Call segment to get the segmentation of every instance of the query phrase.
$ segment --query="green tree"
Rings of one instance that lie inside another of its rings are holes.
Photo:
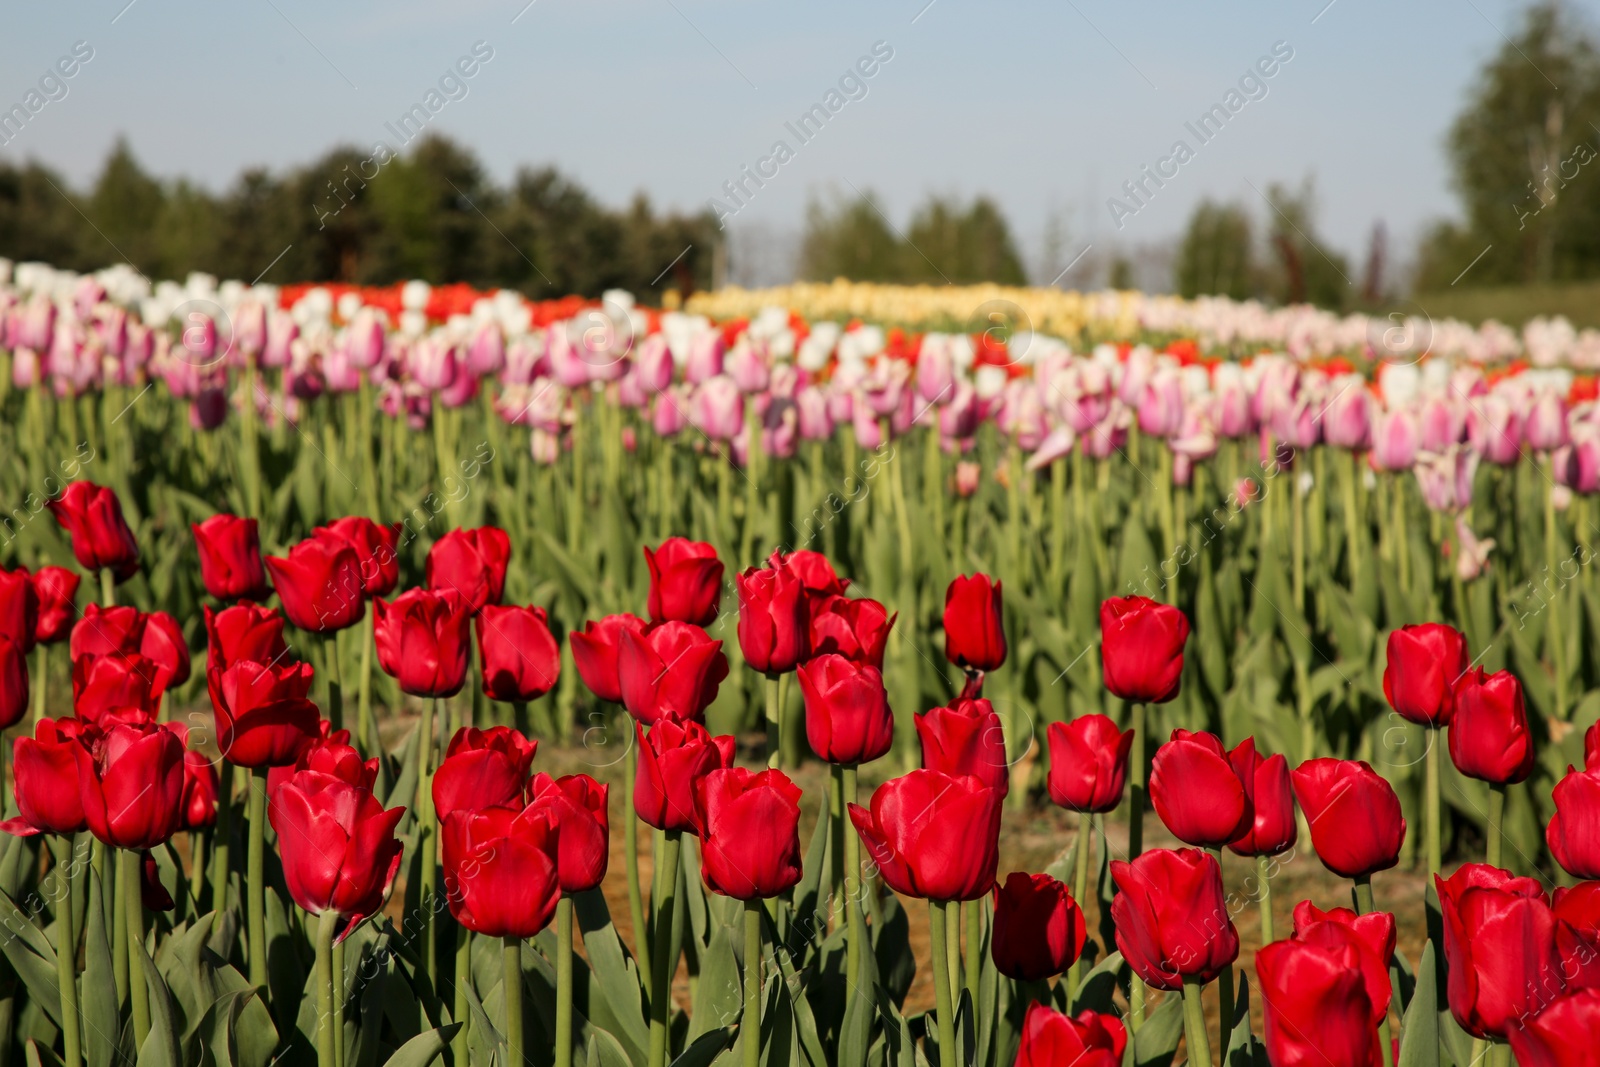
[[[1267,291],[1279,303],[1308,303],[1340,311],[1354,298],[1348,262],[1343,255],[1331,248],[1327,240],[1318,233],[1314,222],[1315,202],[1313,182],[1309,178],[1295,191],[1279,183],[1270,183],[1265,194],[1271,206],[1269,239],[1278,267],[1268,278]]]
[[[800,256],[802,276],[810,280],[829,281],[841,276],[859,281],[901,281],[903,276],[905,247],[889,226],[869,190],[862,196],[848,200],[835,197],[828,205],[813,197],[808,205]]]
[[[1174,268],[1176,287],[1182,296],[1219,295],[1241,299],[1255,294],[1257,281],[1252,246],[1252,229],[1249,217],[1241,205],[1216,203],[1207,198],[1195,208],[1179,248]]]
[[[904,278],[916,282],[966,284],[985,282],[1013,285],[1026,285],[1025,272],[1006,221],[997,206],[988,197],[979,196],[965,210],[952,199],[931,197],[913,216],[907,237],[911,247],[905,257]]]
[[[102,264],[122,258],[154,279],[169,273],[172,266],[162,260],[160,224],[165,213],[166,194],[159,182],[145,171],[134,156],[126,140],[119,136],[83,209],[93,224],[83,238],[89,244],[85,251],[91,258],[98,252]]]

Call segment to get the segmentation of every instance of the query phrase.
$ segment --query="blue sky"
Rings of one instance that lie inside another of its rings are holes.
[[[798,229],[809,194],[874,189],[897,225],[928,192],[993,195],[1031,249],[1053,211],[1068,220],[1070,246],[1152,243],[1175,235],[1201,196],[1241,200],[1259,210],[1267,183],[1314,176],[1327,240],[1359,258],[1374,220],[1384,219],[1402,252],[1430,219],[1456,212],[1444,154],[1444,135],[1478,67],[1515,31],[1522,5],[1501,0],[1292,0],[1213,3],[1137,2],[978,3],[973,0],[821,0],[798,4],[713,0],[474,0],[317,3],[312,0],[94,0],[16,8],[0,41],[0,103],[11,104],[80,39],[95,55],[0,154],[46,160],[82,187],[121,132],[152,171],[222,189],[246,166],[305,163],[336,143],[394,142],[387,128],[481,40],[494,52],[429,124],[472,147],[500,181],[521,165],[554,163],[610,204],[645,189],[658,204],[698,208],[783,139],[796,151],[735,220]],[[1184,130],[1280,41],[1294,52],[1219,135],[1203,146]],[[785,130],[881,40],[894,53],[807,145]],[[1118,231],[1105,202],[1182,137],[1196,152]],[[1571,5],[1593,24],[1600,2]]]

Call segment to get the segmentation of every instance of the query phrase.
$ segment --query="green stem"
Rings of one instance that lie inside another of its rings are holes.
[[[1271,859],[1265,855],[1257,855],[1256,860],[1258,887],[1257,899],[1260,912],[1261,932],[1261,942],[1263,946],[1270,944],[1275,940],[1269,871]]]
[[[370,608],[364,613],[362,627],[360,671],[358,682],[358,737],[364,755],[371,755],[381,748],[372,702],[373,653],[374,645],[374,613]]]
[[[471,979],[471,932],[464,926],[456,925],[457,943],[453,981],[453,1020],[462,1023],[452,1044],[455,1066],[460,1067],[469,1063],[468,1026],[469,1011],[468,994]]]
[[[929,908],[931,961],[935,986],[937,1031],[939,1047],[939,1067],[957,1067],[961,1059],[955,1049],[954,1014],[950,973],[946,965],[947,952],[946,909],[943,903],[929,900]]]
[[[1374,911],[1374,902],[1370,876],[1362,876],[1354,879],[1354,901],[1356,905],[1356,910],[1359,915],[1369,914]]]
[[[654,961],[655,973],[651,1009],[649,1067],[664,1067],[668,1057],[668,1024],[670,1015],[671,989],[675,960],[672,951],[672,927],[678,874],[677,870],[682,831],[670,830],[663,834],[664,845],[657,872],[660,900],[656,903]]]
[[[63,1041],[63,1067],[80,1067],[82,1056],[80,1043],[76,967],[78,941],[74,925],[74,903],[67,879],[75,880],[73,861],[73,838],[69,835],[50,835],[59,881],[56,912],[58,928],[58,942],[56,946],[57,974],[61,1000],[61,1021]]]
[[[254,355],[247,354],[245,362],[244,391],[240,407],[241,471],[247,516],[261,518],[260,480],[255,398],[256,386],[256,363]]]
[[[115,592],[115,579],[110,569],[102,568],[99,572],[101,591],[101,606],[109,608],[116,604]]]
[[[233,804],[235,769],[231,764],[223,763],[219,770],[218,816],[212,851],[211,896],[211,910],[221,913],[229,906],[230,883],[231,847],[235,814]]]
[[[653,972],[650,966],[650,952],[638,866],[638,821],[635,811],[637,764],[636,754],[630,752],[625,758],[625,805],[624,818],[627,890],[633,933],[634,953],[648,999],[653,989]],[[630,739],[637,743],[631,732]]]
[[[573,903],[570,897],[563,894],[557,905],[557,945],[556,974],[557,978],[555,1067],[571,1067],[573,1060]]]
[[[437,932],[435,900],[437,881],[437,863],[438,829],[431,788],[435,719],[444,716],[444,698],[425,700],[421,723],[422,734],[418,748],[419,768],[417,809],[420,821],[419,832],[422,836],[421,857],[421,888],[419,899],[424,918],[424,938],[422,962],[430,987],[435,989],[438,975],[436,948]]]
[[[1503,832],[1503,816],[1505,800],[1505,785],[1491,782],[1489,789],[1489,801],[1487,830],[1486,859],[1489,866],[1499,867],[1501,863]]]
[[[189,833],[190,849],[190,895],[196,908],[199,907],[204,891],[208,867],[206,857],[208,849],[208,830],[200,829]]]
[[[327,910],[318,917],[315,946],[315,974],[318,1011],[316,1034],[318,1067],[336,1067],[335,1037],[333,1019],[333,984],[332,943],[339,916],[336,910]]]
[[[960,901],[949,901],[944,904],[947,919],[946,960],[953,1003],[959,1001],[959,992],[962,986],[961,959],[961,930]]]
[[[265,767],[252,768],[249,787],[248,845],[246,882],[248,951],[251,984],[265,994],[268,985],[267,946],[265,927],[265,880],[264,869],[267,771]]]
[[[845,864],[844,868],[847,933],[846,972],[849,988],[855,988],[859,981],[861,966],[861,953],[866,937],[861,909],[860,854],[860,838],[851,826],[844,829],[845,847]],[[847,765],[842,772],[844,809],[847,814],[849,806],[857,801],[857,769]]]
[[[1292,507],[1292,557],[1293,577],[1292,592],[1296,608],[1303,615],[1305,608],[1305,539],[1305,502],[1298,477],[1291,472],[1290,492]]]
[[[333,730],[343,729],[342,698],[342,690],[340,679],[339,629],[325,634],[324,641],[325,667],[327,690],[327,705],[325,712]]]
[[[1079,812],[1079,823],[1075,854],[1073,890],[1073,899],[1086,916],[1085,898],[1092,841],[1091,837],[1092,817],[1090,811]],[[1076,1000],[1082,969],[1082,960],[1076,957],[1069,968],[1067,979],[1067,1006],[1069,1015]]]
[[[128,947],[125,929],[126,910],[115,893],[121,862],[112,860],[112,849],[97,839],[92,846],[93,867],[100,878],[105,912],[101,918],[109,918],[112,940],[114,981],[119,1005],[127,1000],[128,993]]]
[[[507,1063],[513,1067],[521,1067],[524,1061],[523,1042],[523,1021],[521,949],[520,939],[510,936],[502,938],[502,957],[504,996],[506,1011]]]
[[[1548,636],[1555,686],[1555,718],[1563,721],[1567,719],[1565,657],[1561,608],[1558,602],[1555,610],[1549,613]],[[1549,484],[1545,491],[1545,530],[1546,572],[1551,583],[1560,583],[1557,543],[1557,519],[1554,501],[1555,473],[1553,457],[1548,462],[1549,471],[1546,480]],[[1561,586],[1556,584],[1552,593],[1552,599],[1558,601],[1561,597]]]
[[[1226,1050],[1234,1009],[1234,977],[1232,963],[1222,968],[1218,976],[1219,982],[1219,1047]],[[1222,876],[1222,849],[1208,849],[1217,863],[1219,876]]]
[[[33,719],[35,724],[46,715],[48,672],[48,645],[41,642],[36,646],[36,661],[32,692],[33,702]]]
[[[740,1036],[743,1049],[743,1067],[760,1067],[760,1001],[762,958],[761,935],[761,920],[762,904],[760,900],[745,900],[744,908],[744,1002]]]
[[[1131,731],[1133,735],[1130,759],[1130,794],[1128,840],[1128,856],[1130,861],[1142,854],[1144,813],[1146,789],[1146,709],[1143,703],[1131,703],[1130,708]]]
[[[140,854],[132,849],[123,849],[119,851],[120,871],[118,890],[126,915],[126,932],[128,940],[129,994],[136,1047],[142,1047],[150,1029],[149,991],[143,965],[143,953],[134,951],[134,946],[144,946],[143,906],[141,897]]]
[[[332,1003],[332,1026],[336,1067],[345,1067],[346,1057],[344,1035],[345,1001],[346,995],[345,976],[346,954],[344,941],[336,941],[333,946],[332,969],[333,998]]]
[[[1211,1064],[1211,1056],[1201,996],[1203,987],[1198,980],[1184,979],[1182,995],[1184,1014],[1185,1034],[1188,1046],[1188,1062],[1192,1067]]]
[[[843,765],[833,764],[830,768],[829,807],[829,854],[830,860],[829,883],[833,919],[836,924],[844,922],[844,856],[845,814],[843,796]]]
[[[1438,874],[1442,867],[1440,778],[1440,735],[1438,730],[1430,728],[1425,761],[1425,831],[1426,859],[1430,876]]]
[[[779,680],[777,675],[768,673],[765,680],[765,706],[767,762],[768,768],[779,768],[781,760],[781,727],[782,710],[779,701]]]
[[[964,967],[965,987],[976,1012],[978,1004],[978,996],[981,974],[982,930],[980,917],[982,901],[972,900],[964,903],[963,908],[965,923],[965,952]]]

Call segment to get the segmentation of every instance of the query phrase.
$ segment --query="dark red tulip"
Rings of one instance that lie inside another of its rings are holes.
[[[1600,879],[1600,770],[1577,771],[1569,767],[1568,773],[1555,785],[1553,792],[1555,811],[1547,826],[1546,840],[1555,861],[1570,874],[1579,879]]]
[[[293,764],[272,767],[268,768],[267,787],[269,797],[286,781],[300,770],[312,770],[331,775],[361,788],[372,790],[380,768],[378,756],[364,761],[359,751],[350,744],[350,731],[344,730],[333,731],[330,723],[324,719],[318,722],[317,736],[308,739],[302,746]]]
[[[843,596],[850,583],[837,575],[831,564],[822,553],[802,549],[786,554],[775,551],[768,561],[769,566],[782,568],[796,577],[805,588],[809,599],[814,602],[833,596]]]
[[[1256,966],[1264,1008],[1264,1037],[1268,1061],[1276,1067],[1380,1067],[1382,1060],[1378,1032],[1372,1021],[1373,1007],[1360,967],[1360,952],[1349,939],[1339,940],[1337,935],[1312,943],[1290,940],[1265,945],[1256,955]]]
[[[1129,766],[1129,756],[1135,732],[1119,730],[1110,718],[1097,713],[1080,716],[1067,722],[1053,722],[1046,728],[1050,763],[1047,783],[1050,796],[1055,804],[1072,811],[1098,813],[1110,812],[1120,804]]]
[[[1589,727],[1585,734],[1584,742],[1585,756],[1585,768],[1591,770],[1600,769],[1600,721]]]
[[[1038,1002],[1029,1004],[1020,1036],[1020,1043],[1014,1067],[1120,1067],[1127,1043],[1126,1031],[1122,1022],[1113,1015],[1096,1013],[1087,1009],[1072,1017]]]
[[[1002,583],[981,572],[970,577],[958,576],[947,588],[943,618],[946,658],[952,663],[968,671],[990,672],[997,669],[1005,662],[1007,650],[1002,607]]]
[[[1112,860],[1109,868],[1119,891],[1112,905],[1116,944],[1133,971],[1148,985],[1168,991],[1180,989],[1185,978],[1209,983],[1238,957],[1239,939],[1230,917],[1219,865],[1214,857],[1196,849],[1154,849],[1129,862]]]
[[[713,736],[699,723],[692,721],[680,723],[669,719],[659,721],[646,736],[642,723],[635,726],[638,745],[635,811],[639,818],[657,830],[696,831],[695,781],[712,771],[732,766],[736,740],[730,736]]]
[[[202,752],[188,749],[184,755],[183,828],[190,831],[208,829],[216,823],[219,789],[219,778],[212,762]]]
[[[141,905],[148,911],[170,911],[176,906],[170,893],[160,880],[159,868],[152,854],[147,851],[142,854],[139,865]]]
[[[492,700],[513,702],[534,701],[555,687],[560,671],[560,653],[558,643],[550,631],[546,610],[536,606],[529,607],[486,605],[475,618],[483,692]]]
[[[459,692],[464,685],[469,657],[469,630],[472,606],[458,594],[450,591],[436,592],[412,588],[390,603],[379,598],[373,600],[375,642],[380,667],[396,679],[402,692],[423,697],[450,697]]]
[[[1558,887],[1553,892],[1552,910],[1557,920],[1556,945],[1561,961],[1561,972],[1569,989],[1586,988],[1600,988],[1600,882],[1589,881],[1570,887]]]
[[[0,634],[0,729],[8,729],[24,718],[29,708],[30,695],[29,676],[26,653],[22,645]]]
[[[1229,843],[1229,848],[1240,856],[1276,856],[1294,846],[1297,838],[1294,797],[1289,769],[1285,758],[1281,753],[1264,758],[1255,750],[1254,738],[1247,738],[1230,752],[1229,759],[1237,776],[1243,785],[1253,814],[1251,825]]]
[[[707,887],[720,894],[745,901],[776,897],[797,885],[802,875],[799,827],[801,790],[782,772],[773,768],[754,772],[742,768],[713,769],[695,781],[697,824],[701,839],[701,869]]]
[[[39,611],[39,601],[36,589],[28,572],[20,568],[14,571],[0,570],[0,638],[5,638],[22,648],[24,653],[31,652],[35,645]]]
[[[266,664],[277,664],[287,656],[287,646],[283,638],[284,618],[275,611],[247,603],[241,603],[217,612],[206,606],[204,616],[208,640],[208,670],[225,668],[240,660],[251,660]]]
[[[82,656],[140,652],[146,617],[136,607],[121,605],[104,608],[91,601],[73,627],[69,643],[69,658],[75,661]]]
[[[804,702],[807,739],[813,752],[826,762],[848,766],[871,762],[886,754],[893,744],[894,722],[880,671],[872,666],[860,665],[840,655],[825,654],[800,665],[796,674]]]
[[[153,719],[159,712],[167,678],[166,669],[137,653],[111,653],[103,655],[88,655],[77,658],[72,664],[73,704],[75,715],[89,722],[95,722],[110,713],[125,709],[133,709]]]
[[[1326,867],[1347,878],[1363,878],[1396,865],[1407,827],[1394,789],[1365,762],[1320,758],[1304,762],[1290,773],[1294,793],[1310,825],[1313,846]]]
[[[76,597],[82,577],[76,573],[59,566],[46,566],[33,572],[30,579],[35,591],[38,607],[35,635],[37,643],[54,644],[68,637],[77,616]]]
[[[991,954],[998,971],[1015,980],[1037,982],[1065,973],[1082,952],[1087,937],[1084,916],[1065,884],[1048,875],[1012,872],[1003,884],[995,886]]]
[[[1254,817],[1250,797],[1225,748],[1214,734],[1176,729],[1168,743],[1161,746],[1154,757],[1149,784],[1151,800],[1160,819],[1179,840],[1196,847],[1216,849],[1250,831]]]
[[[609,855],[608,787],[583,774],[571,775],[556,779],[541,773],[534,776],[530,790],[530,807],[547,809],[554,817],[559,830],[559,877],[561,892],[579,893],[600,887],[607,871]]]
[[[612,703],[622,703],[622,696],[619,675],[619,659],[622,636],[625,632],[641,634],[646,626],[645,621],[631,614],[616,614],[594,621],[586,622],[583,630],[569,633],[574,663],[581,678],[598,699]]]
[[[113,722],[103,731],[88,732],[77,751],[78,789],[89,830],[102,842],[113,847],[141,850],[161,845],[184,826],[184,757],[188,731],[181,723]]]
[[[371,791],[315,770],[302,770],[281,785],[268,801],[268,818],[277,834],[285,884],[295,904],[314,916],[331,910],[347,920],[344,937],[363,919],[379,910],[388,894],[401,861],[403,845],[393,835],[405,808],[384,809]]]
[[[813,603],[810,621],[810,655],[814,657],[829,654],[837,654],[881,670],[886,644],[891,630],[898,616],[889,614],[882,604],[870,598],[850,598],[842,596],[828,596]]]
[[[364,592],[370,597],[388,596],[398,584],[399,566],[397,548],[400,524],[380,524],[361,516],[350,516],[335,520],[326,526],[314,529],[314,535],[331,537],[344,541],[355,551],[358,559]]]
[[[493,806],[520,807],[529,782],[529,770],[539,744],[510,727],[496,726],[485,729],[462,727],[452,738],[432,780],[432,794],[435,810],[441,820],[454,811]]]
[[[81,567],[91,572],[109,568],[118,582],[131,577],[137,571],[139,555],[137,542],[123,515],[119,499],[113,490],[85,481],[74,481],[47,505],[59,524],[70,537],[73,553]]]
[[[442,822],[442,857],[449,910],[461,925],[476,933],[493,937],[531,938],[545,928],[553,917],[561,892],[559,873],[559,826],[551,809],[531,804],[521,809],[498,807],[456,811]]]
[[[1537,879],[1519,878],[1485,864],[1467,864],[1448,879],[1434,876],[1444,923],[1444,946],[1447,963],[1449,1008],[1458,1023],[1474,1037],[1505,1039],[1508,1032],[1536,1012],[1563,989],[1563,981],[1555,942],[1556,920]]]
[[[1009,791],[1009,772],[1004,731],[998,715],[988,700],[980,699],[958,699],[948,707],[937,707],[914,717],[924,768],[952,775],[972,775],[1004,797]]]
[[[207,679],[222,757],[234,765],[255,768],[294,764],[303,746],[319,736],[320,710],[308,699],[313,673],[309,664],[292,663],[270,666],[243,659],[223,670],[208,670]]]
[[[1180,609],[1140,596],[1106,599],[1100,609],[1101,648],[1104,685],[1113,695],[1134,703],[1163,703],[1174,699],[1180,690],[1184,648],[1189,632],[1189,621]]]
[[[77,753],[81,747],[80,737],[98,732],[82,720],[71,718],[52,720],[45,717],[36,723],[33,737],[19,736],[13,743],[13,776],[19,816],[0,825],[0,830],[20,837],[38,833],[75,834],[88,828],[79,791]]]
[[[724,568],[712,545],[672,536],[654,550],[646,545],[643,550],[650,576],[647,607],[651,620],[657,623],[675,621],[707,626],[718,617]]]
[[[1454,685],[1467,670],[1468,660],[1465,637],[1450,626],[1438,622],[1404,626],[1390,633],[1387,644],[1387,662],[1383,678],[1383,691],[1392,708],[1405,719],[1426,726],[1438,727],[1448,725],[1455,710]]]
[[[285,557],[266,557],[266,565],[288,621],[302,631],[324,634],[346,628],[361,620],[365,610],[365,594],[357,554],[344,541],[330,537],[312,537],[295,544]]]
[[[1387,1014],[1392,994],[1389,972],[1397,937],[1395,918],[1391,913],[1374,911],[1360,916],[1348,909],[1337,908],[1324,912],[1306,900],[1295,906],[1293,939],[1333,950],[1347,943],[1355,946],[1359,954],[1359,964],[1372,1010],[1369,1026],[1376,1027]]]
[[[1520,1067],[1600,1067],[1600,1044],[1593,1036],[1600,1033],[1600,989],[1581,989],[1554,999],[1541,1011],[1510,1030],[1511,1051]]]
[[[986,895],[994,885],[998,861],[998,833],[1004,795],[970,775],[957,776],[922,768],[885,783],[874,792],[869,808],[850,804],[848,814],[883,879],[896,893],[935,901],[974,900]]]
[[[425,565],[425,584],[432,591],[450,590],[462,595],[474,613],[487,604],[497,604],[501,601],[510,554],[509,534],[494,526],[473,529],[457,529],[445,534],[430,548]]]
[[[1466,671],[1454,685],[1454,715],[1450,721],[1448,743],[1451,759],[1461,773],[1469,777],[1502,785],[1524,781],[1533,771],[1535,759],[1534,745],[1525,708],[1521,684],[1515,676],[1504,670],[1487,676],[1480,666]]]
[[[187,640],[177,622],[170,614],[157,611],[144,616],[139,652],[165,669],[167,673],[166,685],[170,688],[181,685],[189,679],[191,672],[191,662]]]
[[[754,670],[773,676],[793,670],[809,653],[808,602],[803,584],[785,569],[751,567],[736,577],[739,608],[737,631],[739,643],[746,663]]]
[[[257,519],[219,513],[201,523],[191,525],[198,552],[202,581],[208,594],[220,600],[263,599],[268,591],[260,549]]]
[[[721,650],[722,642],[709,637],[700,627],[683,621],[655,624],[638,633],[625,632],[621,635],[618,668],[622,702],[634,719],[648,726],[666,720],[681,722],[700,721],[728,673],[727,659]]]

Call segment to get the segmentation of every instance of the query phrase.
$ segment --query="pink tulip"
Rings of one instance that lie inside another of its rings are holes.
[[[1334,392],[1323,413],[1322,428],[1325,441],[1330,445],[1354,451],[1365,450],[1370,444],[1371,399],[1360,376],[1351,375],[1336,379],[1330,385]]]
[[[701,382],[695,389],[691,417],[694,424],[711,439],[718,441],[728,441],[742,434],[744,423],[743,397],[733,379],[725,375],[717,375]]]
[[[1468,409],[1467,422],[1468,438],[1473,448],[1485,461],[1502,466],[1514,465],[1520,458],[1523,420],[1515,404],[1502,393],[1490,393],[1474,400]]]
[[[1463,440],[1466,415],[1460,406],[1441,396],[1433,395],[1424,400],[1420,413],[1421,443],[1422,450],[1441,454]]]
[[[690,383],[698,385],[722,374],[723,368],[724,347],[721,333],[712,329],[707,329],[695,335],[691,341],[685,367],[686,378]]]
[[[1537,452],[1551,452],[1567,443],[1567,404],[1554,389],[1541,389],[1528,410],[1528,418],[1522,429],[1530,448]]]
[[[1382,471],[1398,471],[1410,468],[1415,462],[1420,443],[1420,429],[1415,413],[1407,409],[1400,409],[1380,413],[1374,417],[1372,450],[1369,458],[1374,469]]]
[[[821,390],[814,386],[806,386],[795,393],[795,404],[798,415],[798,428],[802,437],[808,440],[824,441],[830,439],[833,433],[833,422],[829,413],[827,398]]]

